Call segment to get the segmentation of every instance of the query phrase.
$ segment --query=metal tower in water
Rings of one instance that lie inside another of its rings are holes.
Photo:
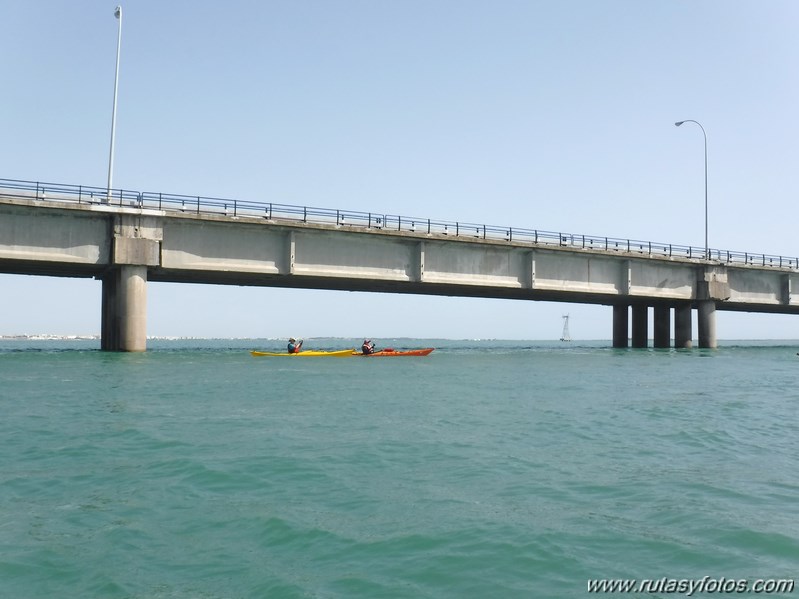
[[[570,337],[568,324],[569,320],[569,315],[567,314],[562,316],[564,320],[562,335],[559,341],[571,341]]]

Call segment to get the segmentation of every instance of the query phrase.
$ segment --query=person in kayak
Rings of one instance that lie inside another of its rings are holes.
[[[375,352],[375,344],[371,340],[365,339],[362,345],[362,352],[365,356],[371,354]]]
[[[299,353],[302,346],[303,340],[297,341],[295,338],[291,337],[288,342],[287,349],[288,353],[292,354],[293,353]]]

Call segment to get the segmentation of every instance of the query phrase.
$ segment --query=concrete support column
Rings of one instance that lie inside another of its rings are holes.
[[[153,216],[127,213],[113,215],[113,235],[110,250],[110,269],[103,275],[101,344],[102,350],[136,352],[146,351],[146,292],[148,267],[160,266],[161,242],[163,238],[163,229],[160,219]]]
[[[792,278],[790,274],[786,274],[781,277],[781,293],[780,302],[786,305],[791,305],[792,289]]]
[[[623,304],[615,304],[613,307],[613,336],[612,343],[614,348],[627,348],[629,336],[628,327],[628,306]]]
[[[107,273],[102,279],[101,316],[101,349],[104,351],[111,351],[118,345],[117,332],[117,328],[114,323],[116,312],[116,293],[117,287],[114,281],[114,277],[115,273]]]
[[[675,335],[675,348],[691,349],[692,345],[692,317],[690,303],[675,305]]]
[[[670,307],[667,305],[656,305],[654,308],[654,348],[670,348],[670,331],[671,327],[670,314]]]
[[[137,352],[146,350],[146,294],[147,266],[125,265],[114,269],[103,278],[102,303],[101,348],[107,351],[122,351]]]
[[[648,344],[648,306],[641,304],[636,304],[632,306],[632,348],[645,348]]]
[[[715,315],[716,309],[714,300],[705,300],[698,303],[698,326],[699,348],[717,348],[716,329],[716,320]]]

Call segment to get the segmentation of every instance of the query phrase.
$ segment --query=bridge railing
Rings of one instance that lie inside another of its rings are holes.
[[[528,243],[532,246],[554,246],[574,249],[597,250],[661,257],[674,257],[731,264],[738,264],[799,270],[799,258],[765,254],[711,249],[706,257],[704,248],[655,242],[511,227],[385,214],[220,198],[114,189],[109,194],[107,188],[5,179],[0,179],[0,197],[37,201],[46,200],[153,209],[164,211],[236,217],[258,217],[272,222],[287,221],[402,232],[422,236],[443,236],[456,238]]]

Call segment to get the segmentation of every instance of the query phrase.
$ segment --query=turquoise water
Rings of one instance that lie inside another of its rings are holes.
[[[582,597],[590,578],[794,578],[799,562],[799,344],[732,343],[715,350],[611,350],[606,343],[380,340],[379,345],[438,348],[425,358],[252,358],[247,350],[282,348],[281,342],[261,340],[155,340],[145,355],[97,352],[97,341],[1,341],[0,359],[0,598],[203,598],[318,597],[343,598]],[[360,340],[307,340],[307,349],[353,348]]]

